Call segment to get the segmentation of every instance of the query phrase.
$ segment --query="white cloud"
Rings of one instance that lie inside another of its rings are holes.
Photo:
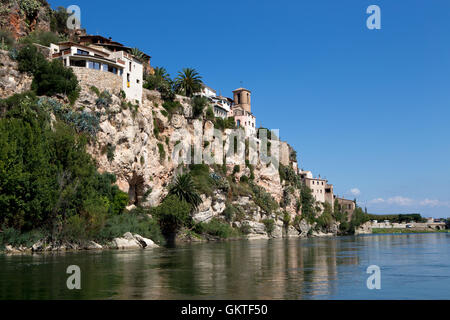
[[[384,204],[402,206],[412,206],[435,207],[450,207],[450,202],[440,201],[441,200],[431,199],[417,200],[405,197],[399,196],[395,196],[397,197],[392,197],[387,199],[379,198],[373,199],[367,203],[375,205]]]
[[[434,207],[440,207],[444,206],[446,207],[450,207],[450,203],[448,202],[444,202],[439,200],[433,199],[427,199],[420,201],[419,205],[420,204],[421,206]]]
[[[369,204],[378,204],[383,203],[386,201],[382,198],[377,198],[375,199],[374,199],[370,201],[369,200]]]
[[[361,193],[361,192],[358,188],[354,188],[350,190],[350,193],[355,196],[359,196]]]
[[[410,206],[415,204],[415,201],[412,199],[400,196],[396,196],[396,197],[389,198],[387,201],[388,204],[393,204],[401,206]]]

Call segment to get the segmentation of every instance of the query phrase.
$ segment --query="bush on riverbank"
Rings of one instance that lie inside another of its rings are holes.
[[[239,236],[239,232],[231,227],[229,224],[214,217],[210,222],[206,223],[199,223],[194,227],[194,231],[198,234],[208,235],[210,236],[217,237],[221,239],[225,239]]]
[[[107,173],[100,174],[97,170],[94,162],[86,150],[87,137],[83,134],[78,134],[73,127],[57,120],[50,124],[50,116],[44,104],[39,104],[34,93],[24,93],[0,101],[0,225],[2,229],[2,241],[19,242],[24,243],[30,231],[41,230],[52,241],[66,241],[92,239],[103,227],[110,217],[122,213],[128,202],[128,195],[119,190],[115,184],[115,176]]]

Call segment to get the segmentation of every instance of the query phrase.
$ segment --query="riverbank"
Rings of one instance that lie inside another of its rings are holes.
[[[404,234],[419,233],[449,233],[449,230],[426,230],[408,229],[388,228],[373,228],[372,230],[372,234],[391,234],[400,233]]]

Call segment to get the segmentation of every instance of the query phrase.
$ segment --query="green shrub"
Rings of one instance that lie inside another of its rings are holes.
[[[95,136],[100,128],[100,113],[91,114],[84,111],[80,112],[75,112],[70,108],[66,106],[61,105],[58,101],[50,98],[42,97],[38,100],[38,104],[40,108],[53,112],[57,118],[63,121],[67,124],[71,126],[79,133],[86,133],[93,137]]]
[[[181,104],[177,101],[165,101],[162,105],[163,108],[168,112],[169,118],[170,119],[172,118],[173,114],[174,114],[182,112],[183,109]]]
[[[41,5],[41,3],[37,0],[22,0],[19,2],[20,8],[24,13],[27,18],[27,19],[31,19],[35,17],[37,14]]]
[[[247,221],[246,223],[242,223],[240,227],[239,228],[239,232],[244,235],[247,235],[251,233],[251,228]]]
[[[96,100],[96,106],[102,108],[109,108],[109,107],[112,103],[112,95],[106,90],[105,90],[98,94],[98,98]]]
[[[248,183],[249,181],[249,180],[248,176],[244,175],[240,177],[240,182],[243,183]]]
[[[32,45],[27,45],[18,51],[16,59],[18,63],[18,68],[20,72],[35,74],[41,67],[47,63],[46,59],[43,55],[39,53],[36,47]]]
[[[160,162],[164,162],[166,158],[166,153],[164,147],[162,143],[158,143],[159,157],[160,155]]]
[[[231,117],[224,119],[217,117],[214,121],[214,126],[215,128],[223,131],[226,129],[236,129],[235,117]]]
[[[284,211],[283,214],[283,219],[284,227],[287,228],[288,228],[291,222],[291,215],[286,211]]]
[[[275,211],[279,208],[279,205],[270,194],[265,191],[265,189],[253,183],[250,183],[250,185],[254,195],[254,200],[255,204],[259,206],[265,213],[269,215]]]
[[[65,7],[59,6],[56,10],[52,11],[51,19],[50,21],[50,25],[51,31],[59,33],[65,33],[67,30],[67,21],[69,17],[69,15],[67,12]]]
[[[213,121],[213,123],[215,119],[215,115],[212,107],[208,107],[206,111],[206,120]]]
[[[232,222],[237,210],[232,203],[228,202],[227,201],[225,211],[224,209],[223,214],[225,217],[226,221],[231,222]]]
[[[187,202],[179,200],[179,198],[175,195],[170,195],[166,197],[160,205],[154,209],[155,216],[158,218],[162,232],[166,234],[176,233],[182,227],[186,225],[190,222],[191,218],[190,214],[191,210],[191,206]]]
[[[76,76],[70,68],[65,68],[60,60],[53,60],[49,62],[39,53],[35,47],[31,45],[27,45],[20,50],[17,57],[19,67],[19,71],[32,73],[33,75],[32,89],[39,95],[52,96],[58,94],[64,94],[68,97],[69,101],[73,104],[79,96],[80,90]]]
[[[47,236],[46,232],[38,229],[23,233],[13,228],[6,227],[2,227],[0,234],[0,248],[4,248],[6,245],[10,245],[14,247],[24,246],[27,247],[31,247],[35,243],[42,239],[46,238]]]
[[[15,40],[11,33],[9,31],[5,30],[0,30],[0,49],[5,50],[10,50],[13,46],[15,42]]]
[[[226,239],[235,236],[237,236],[237,232],[227,223],[220,220],[214,217],[210,222],[206,223],[200,223],[195,226],[195,232],[199,234],[205,234],[223,239]]]
[[[137,212],[126,213],[109,217],[106,221],[104,226],[95,237],[95,239],[102,243],[110,241],[115,238],[123,236],[127,231],[133,234],[138,234],[153,241],[158,244],[164,244],[165,242],[164,238],[162,235],[158,221],[149,217],[144,213]]]
[[[203,111],[204,109],[209,103],[208,99],[206,97],[198,96],[194,96],[192,99],[193,118],[198,118],[203,115]]]
[[[20,43],[30,45],[35,44],[39,44],[46,47],[49,47],[51,43],[58,43],[67,40],[66,36],[56,34],[56,33],[50,31],[46,31],[36,30],[31,33],[25,37],[24,37],[20,39]]]
[[[95,86],[91,86],[90,89],[91,92],[95,93],[98,98],[100,95],[100,90]]]
[[[275,221],[272,219],[264,219],[262,221],[265,227],[265,230],[270,237],[275,229]]]
[[[78,135],[73,128],[58,120],[51,126],[45,103],[40,105],[34,95],[27,93],[0,101],[0,109],[3,114],[0,120],[0,191],[0,224],[24,232],[45,227],[52,233],[54,224],[65,225],[71,216],[78,215],[95,220],[94,213],[109,212],[117,191],[112,185],[116,181],[113,175],[97,173],[94,161],[86,151],[87,138],[83,135]]]

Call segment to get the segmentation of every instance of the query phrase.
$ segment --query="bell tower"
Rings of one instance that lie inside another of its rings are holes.
[[[250,113],[251,113],[251,91],[248,90],[244,88],[240,88],[233,91],[234,97],[235,108],[239,107]]]

